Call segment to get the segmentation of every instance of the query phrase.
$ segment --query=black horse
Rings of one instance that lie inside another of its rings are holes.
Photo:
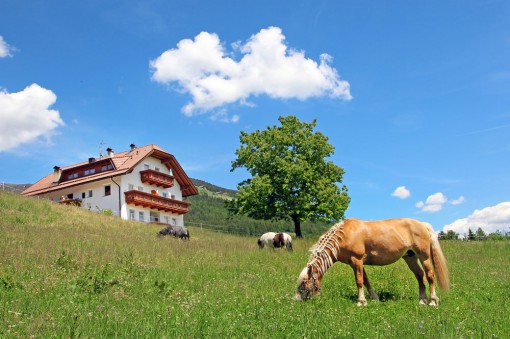
[[[160,237],[168,235],[175,236],[173,237],[183,239],[185,240],[189,240],[190,238],[189,232],[187,228],[180,226],[176,226],[168,225],[168,226],[158,232],[157,236]]]

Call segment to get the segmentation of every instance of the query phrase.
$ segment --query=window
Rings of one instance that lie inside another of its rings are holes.
[[[96,173],[95,172],[95,170],[93,167],[92,169],[88,169],[84,171],[84,175],[86,176],[92,174]]]
[[[146,170],[150,169],[150,166],[148,164],[144,164],[144,170]]]
[[[107,185],[103,188],[105,189],[104,191],[104,195],[107,196],[111,195],[111,186],[109,185]]]
[[[143,186],[138,186],[138,191],[139,191],[143,192],[144,190]]]
[[[133,210],[129,210],[129,220],[135,220],[135,211]]]
[[[101,167],[101,171],[106,171],[107,167],[108,166],[104,165]]]
[[[67,194],[67,199],[73,199],[73,193],[69,193],[71,194]]]
[[[144,212],[140,211],[138,214],[138,217],[139,221],[143,222],[144,220]]]
[[[171,199],[175,199],[175,195],[171,195]]]
[[[160,172],[160,168],[156,167],[155,166],[155,171]]]
[[[162,192],[162,196],[166,198],[168,198],[168,193],[166,192]]]
[[[82,199],[85,199],[86,195],[86,193],[84,192],[82,192]]]
[[[177,226],[177,219],[176,218],[172,218],[172,224],[173,226]]]
[[[159,222],[160,220],[160,213],[158,212],[152,212],[151,210],[150,215],[150,222]]]
[[[134,190],[134,185],[133,184],[129,184],[128,186],[128,190],[131,190],[129,191]]]
[[[94,191],[90,190],[88,192],[88,197],[92,197],[93,196],[93,192]]]
[[[109,165],[104,165],[101,167],[101,171],[111,170],[113,168],[111,164],[107,164]]]

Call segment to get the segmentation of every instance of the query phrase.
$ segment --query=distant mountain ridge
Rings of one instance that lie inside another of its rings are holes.
[[[0,190],[5,191],[19,193],[23,192],[25,189],[32,185],[33,184],[19,184],[3,183],[4,182],[0,183]]]
[[[208,190],[209,191],[220,194],[226,194],[233,197],[238,191],[230,189],[223,188],[219,186],[209,183],[199,179],[190,178],[190,179],[196,187],[200,188],[204,188]]]

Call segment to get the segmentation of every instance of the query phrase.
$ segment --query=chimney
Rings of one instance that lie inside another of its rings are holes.
[[[108,152],[108,156],[113,156],[114,154],[113,149],[111,148],[107,148],[106,151]]]
[[[96,159],[93,157],[91,157],[87,160],[89,160],[89,163],[94,163]]]
[[[53,183],[58,183],[61,177],[62,171],[61,167],[57,166],[54,166],[54,176]]]
[[[136,147],[136,145],[132,143],[131,145],[130,143],[130,148],[132,152]]]

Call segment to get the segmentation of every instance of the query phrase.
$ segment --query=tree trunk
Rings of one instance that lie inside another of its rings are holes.
[[[292,216],[292,219],[294,223],[296,237],[299,238],[303,238],[301,231],[301,222],[299,216]]]

